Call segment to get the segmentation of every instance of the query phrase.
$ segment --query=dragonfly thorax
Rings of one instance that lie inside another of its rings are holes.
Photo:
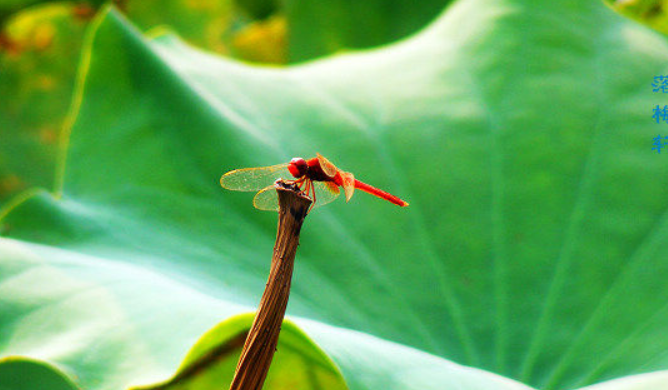
[[[307,174],[308,168],[308,164],[303,158],[297,157],[292,159],[288,165],[288,170],[295,178],[299,178]]]

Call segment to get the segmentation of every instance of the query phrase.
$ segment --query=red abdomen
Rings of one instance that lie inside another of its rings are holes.
[[[369,185],[356,179],[355,180],[355,188],[390,202],[401,207],[405,207],[409,205],[408,203],[397,197],[384,191]]]

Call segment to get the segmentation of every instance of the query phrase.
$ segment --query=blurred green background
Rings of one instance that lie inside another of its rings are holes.
[[[113,2],[131,20],[145,31],[163,26],[174,31],[194,46],[245,61],[279,66],[308,60],[332,53],[384,44],[405,37],[429,23],[451,0],[427,0],[416,7],[407,2],[393,2],[384,7],[381,0],[359,2],[332,0],[312,2],[301,0],[117,0]],[[84,33],[89,22],[104,1],[71,2],[28,0],[2,0],[0,4],[0,93],[3,98],[0,110],[0,205],[19,192],[33,186],[52,188],[56,158],[59,153],[59,135],[69,108]],[[617,11],[663,32],[668,32],[667,0],[616,0],[607,3]]]
[[[113,2],[128,18],[145,31],[164,27],[175,32],[194,46],[245,61],[279,66],[311,59],[335,52],[384,44],[406,36],[424,26],[440,12],[450,0],[430,0],[422,2],[419,7],[409,6],[407,2],[396,2],[395,6],[384,7],[381,0],[366,1],[358,3],[345,0],[332,0],[313,2],[298,0],[119,0]],[[59,136],[70,104],[84,33],[87,26],[104,1],[71,2],[28,0],[2,0],[0,4],[0,93],[3,98],[0,110],[0,205],[19,192],[33,186],[52,188],[55,163],[59,150]]]

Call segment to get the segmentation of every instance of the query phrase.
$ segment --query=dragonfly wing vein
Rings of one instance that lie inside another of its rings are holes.
[[[230,190],[243,191],[259,191],[272,184],[278,179],[292,180],[293,178],[288,169],[288,163],[264,167],[256,168],[237,169],[229,172],[221,177],[220,182],[222,187]]]

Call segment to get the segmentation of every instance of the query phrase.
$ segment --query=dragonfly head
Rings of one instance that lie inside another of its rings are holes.
[[[308,165],[306,161],[302,158],[297,158],[297,157],[292,159],[288,165],[288,169],[291,174],[296,178],[300,178],[306,174],[308,169]]]

